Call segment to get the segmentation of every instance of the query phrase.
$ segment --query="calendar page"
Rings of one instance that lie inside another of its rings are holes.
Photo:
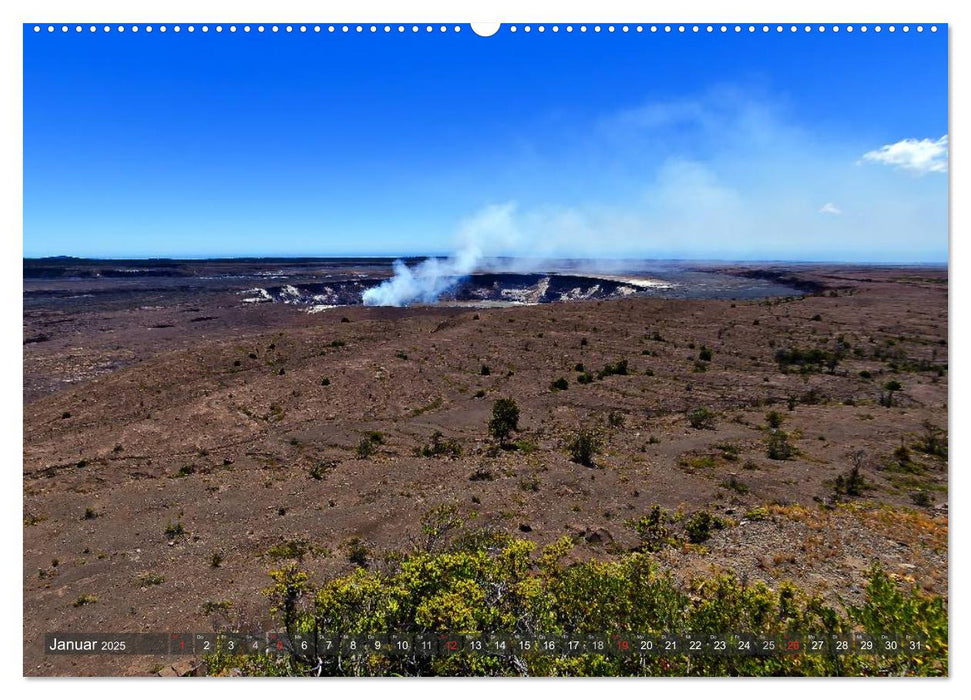
[[[516,676],[948,676],[949,219],[948,24],[929,22],[325,22],[275,21],[268,5],[262,22],[25,22],[23,26],[23,674],[30,676]]]

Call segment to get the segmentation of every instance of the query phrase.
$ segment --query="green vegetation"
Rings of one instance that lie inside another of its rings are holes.
[[[161,585],[165,580],[164,576],[149,572],[137,577],[136,581],[139,586],[145,587],[157,585]]]
[[[370,550],[359,538],[355,537],[349,540],[347,544],[347,556],[349,561],[361,567],[367,567],[369,563]]]
[[[720,452],[723,459],[730,462],[734,462],[738,461],[742,449],[736,444],[728,442],[723,442],[721,443],[716,443],[713,447]]]
[[[266,552],[266,556],[274,560],[294,559],[300,562],[308,554],[314,553],[316,549],[311,543],[303,539],[293,539],[271,546]]]
[[[597,374],[597,379],[603,379],[609,376],[618,375],[624,376],[629,374],[629,367],[628,360],[623,359],[613,363],[607,363]]]
[[[601,447],[601,440],[595,431],[586,427],[580,427],[569,441],[567,447],[572,461],[587,467],[594,467],[594,457]]]
[[[778,350],[775,355],[775,360],[783,373],[789,372],[793,366],[803,373],[823,372],[825,368],[832,374],[845,356],[845,350],[842,344],[837,341],[837,349],[833,350],[818,347],[803,349],[792,347]]]
[[[789,436],[785,431],[779,430],[773,430],[769,435],[767,441],[767,455],[770,459],[782,461],[791,459],[796,453],[795,447],[789,442]]]
[[[883,389],[887,392],[885,393],[881,392],[879,403],[881,406],[890,407],[894,406],[894,394],[902,389],[902,385],[897,380],[891,380],[884,384]]]
[[[668,524],[673,521],[671,517],[660,505],[654,505],[649,515],[627,521],[626,525],[636,533],[641,541],[638,551],[649,552],[659,552],[667,546],[674,546],[677,541],[672,535]]]
[[[948,455],[948,437],[946,431],[934,425],[928,421],[924,421],[922,425],[924,432],[920,439],[913,445],[914,449],[929,455],[945,458],[946,459]]]
[[[309,468],[308,473],[310,477],[316,480],[323,480],[329,472],[336,468],[337,464],[336,462],[317,462]]]
[[[367,431],[356,448],[356,454],[359,459],[366,459],[373,455],[377,452],[377,447],[385,442],[384,436],[381,432],[375,431]]]
[[[858,497],[862,496],[864,491],[869,487],[864,478],[861,472],[861,467],[857,464],[852,467],[848,472],[837,476],[834,483],[834,494],[837,500],[844,496],[854,497]]]
[[[231,601],[224,600],[218,601],[214,601],[210,600],[203,603],[200,607],[204,615],[212,615],[218,613],[228,613],[232,606]]]
[[[92,594],[82,594],[72,603],[73,607],[81,607],[86,605],[93,604],[98,602],[98,597]]]
[[[525,455],[528,455],[534,453],[539,450],[539,446],[534,442],[526,438],[520,438],[513,443],[515,449]]]
[[[704,345],[702,345],[699,352],[699,360],[706,362],[710,362],[713,357],[713,351],[709,348]]]
[[[552,382],[550,386],[551,391],[560,391],[568,389],[568,381],[564,378],[560,377]]]
[[[181,517],[173,523],[168,523],[163,533],[171,540],[175,539],[186,534],[186,531],[181,521]]]
[[[731,475],[727,480],[722,483],[722,486],[735,492],[742,496],[750,492],[749,486],[740,480],[735,475]]]
[[[520,414],[520,410],[514,399],[508,398],[500,398],[494,403],[492,417],[487,425],[490,435],[504,445],[513,431],[517,431]]]
[[[934,502],[933,499],[927,491],[923,490],[919,490],[911,493],[910,496],[913,504],[919,507],[928,507],[932,506]]]
[[[443,434],[439,431],[435,431],[432,436],[431,443],[415,448],[415,455],[428,458],[433,457],[445,457],[456,458],[462,455],[462,449],[460,444],[455,439],[445,439]]]
[[[776,654],[765,656],[725,656],[570,654],[527,651],[505,656],[460,652],[453,655],[394,655],[359,653],[324,656],[319,668],[317,659],[297,652],[285,656],[215,654],[207,657],[209,672],[218,675],[475,676],[750,676],[947,675],[948,616],[945,599],[899,585],[876,567],[868,573],[863,603],[840,609],[786,582],[773,589],[760,582],[748,583],[727,572],[680,585],[645,552],[630,553],[610,562],[593,560],[566,564],[573,545],[566,538],[536,553],[533,542],[493,534],[487,537],[437,542],[436,552],[424,549],[399,555],[391,566],[357,570],[314,590],[307,575],[292,565],[271,572],[272,584],[265,591],[271,610],[287,633],[317,634],[321,636],[362,635],[474,634],[575,635],[622,633],[660,634],[667,632],[706,634],[726,633],[765,635],[842,635],[856,629],[871,634],[919,635],[926,638],[926,650],[885,656],[861,654]]]
[[[590,372],[583,372],[577,376],[577,383],[582,385],[585,384],[591,384],[594,380],[594,375]]]
[[[699,544],[705,542],[710,538],[712,530],[719,530],[724,528],[726,524],[724,520],[712,515],[708,511],[702,510],[695,513],[686,520],[684,524],[684,529],[689,541],[693,544]]]
[[[705,407],[700,407],[688,411],[687,415],[690,425],[695,429],[715,429],[714,413]]]

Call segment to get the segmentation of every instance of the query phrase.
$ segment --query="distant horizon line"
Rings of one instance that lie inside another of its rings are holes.
[[[154,255],[140,256],[96,256],[58,255],[22,256],[22,261],[67,260],[90,261],[130,261],[137,262],[160,261],[180,262],[205,261],[285,260],[298,261],[335,260],[373,260],[377,261],[414,260],[451,257],[449,253],[425,253],[392,255],[380,254],[294,255],[233,255],[187,256]],[[506,255],[488,257],[483,260],[534,260],[548,262],[575,262],[579,261],[598,262],[719,263],[751,264],[756,263],[779,263],[805,265],[821,264],[842,265],[852,264],[874,266],[878,265],[947,267],[950,260],[864,260],[757,258],[737,258],[619,257],[615,258],[603,257],[539,257]]]

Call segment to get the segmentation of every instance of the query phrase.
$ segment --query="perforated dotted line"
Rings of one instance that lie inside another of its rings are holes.
[[[605,30],[609,33],[619,32],[650,33],[703,33],[740,33],[745,32],[752,33],[789,32],[794,33],[799,31],[824,33],[828,31],[835,33],[842,31],[849,33],[856,31],[865,32],[871,30],[878,33],[884,30],[893,33],[899,30],[908,34],[912,29],[920,34],[925,31],[925,25],[848,25],[844,26],[838,25],[698,25],[598,25],[552,25],[548,27],[550,31],[556,33],[562,30],[568,33],[576,31],[600,33]],[[543,34],[547,29],[547,25],[517,25],[513,24],[505,28],[511,33],[521,32],[528,33],[535,31]],[[935,24],[926,28],[931,32],[937,32],[938,28]]]
[[[464,30],[460,25],[212,25],[34,25],[32,31],[54,33],[82,32],[125,33],[151,32],[168,33],[194,32],[263,33],[372,33],[458,33]],[[679,25],[520,25],[503,25],[502,29],[514,34],[518,32],[529,33],[589,32],[654,33],[739,33],[802,32],[806,33],[873,32],[880,33],[885,30],[893,34],[898,30],[906,34],[912,30],[922,34],[925,30],[925,25]],[[932,24],[926,28],[933,33],[938,31],[938,26]]]
[[[164,33],[169,32],[180,33],[184,31],[191,33],[198,31],[205,33],[213,32],[244,33],[323,33],[390,33],[396,31],[401,34],[409,31],[415,33],[422,31],[443,33],[464,31],[461,25],[268,25],[109,25],[33,25],[33,32],[39,33],[45,30],[49,33],[59,32],[66,33],[73,31],[77,33],[85,32],[122,33],[128,32],[135,33],[141,31],[147,33],[157,32]]]

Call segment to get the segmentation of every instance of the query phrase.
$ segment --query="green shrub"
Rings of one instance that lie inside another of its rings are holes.
[[[785,431],[779,430],[775,430],[769,434],[767,441],[767,455],[770,459],[782,461],[791,459],[795,454],[795,449],[789,441],[788,435]]]
[[[892,380],[885,383],[883,387],[887,394],[881,393],[879,401],[881,406],[890,407],[894,406],[894,394],[902,389],[902,385],[897,380]]]
[[[713,357],[713,351],[709,348],[702,344],[699,354],[699,360],[707,362],[711,361]]]
[[[687,415],[690,425],[695,429],[715,429],[715,417],[713,412],[704,407],[700,407],[688,411]]]
[[[138,576],[137,581],[138,585],[145,587],[159,585],[165,582],[165,577],[154,573],[149,572]]]
[[[623,359],[613,363],[608,363],[597,374],[598,379],[602,379],[609,376],[618,375],[629,375],[629,369],[628,360]]]
[[[783,416],[776,411],[770,411],[765,415],[767,426],[768,424],[769,428],[774,430],[780,428],[782,424],[783,420]]]
[[[443,457],[456,458],[462,455],[462,449],[460,444],[455,439],[445,439],[443,434],[439,431],[435,431],[432,436],[431,443],[422,446],[416,450],[418,456],[429,458],[432,457]]]
[[[520,415],[519,407],[512,398],[498,398],[494,404],[492,415],[488,425],[489,434],[503,445],[512,432],[518,430],[518,423]]]
[[[781,372],[788,372],[794,366],[804,373],[821,372],[826,368],[832,373],[846,354],[842,345],[837,344],[837,349],[833,350],[818,347],[806,349],[795,348],[779,349],[775,354],[775,359]]]
[[[313,551],[313,546],[306,540],[297,538],[279,543],[268,548],[266,552],[266,556],[274,560],[294,559],[300,561],[308,554]]]
[[[925,490],[919,490],[909,494],[914,505],[921,507],[929,507],[933,505],[933,500],[929,493]]]
[[[924,433],[913,447],[919,451],[929,455],[946,458],[948,454],[948,439],[946,431],[934,425],[928,421],[924,421],[922,425]]]
[[[560,377],[552,382],[550,386],[551,391],[560,391],[568,389],[568,381],[564,378]]]
[[[724,521],[704,510],[695,513],[686,520],[684,524],[685,533],[691,543],[698,544],[705,542],[709,539],[713,530],[721,530],[725,525]]]
[[[635,520],[628,520],[626,525],[637,534],[640,540],[639,550],[649,552],[660,552],[664,547],[676,544],[676,540],[672,537],[668,525],[671,521],[671,517],[660,505],[654,505],[650,513]]]
[[[843,496],[860,497],[869,486],[862,475],[860,465],[854,465],[849,471],[836,477],[834,484],[834,492],[837,498]]]
[[[594,456],[599,451],[601,444],[600,437],[592,430],[585,427],[581,427],[570,440],[567,446],[572,461],[585,466],[590,467],[594,466]]]
[[[316,480],[322,480],[326,477],[327,473],[335,468],[336,464],[332,462],[316,462],[309,468],[308,473],[310,477]]]
[[[171,540],[186,534],[186,531],[182,523],[180,518],[173,523],[168,523],[163,533]]]
[[[306,656],[300,654],[233,656],[221,653],[205,657],[211,675],[390,676],[847,676],[948,675],[948,612],[945,598],[900,585],[876,568],[866,577],[863,603],[839,608],[786,582],[773,588],[726,573],[698,578],[681,585],[646,553],[629,553],[611,561],[587,560],[577,562],[569,556],[573,545],[565,538],[535,553],[534,543],[483,530],[440,551],[402,553],[394,566],[360,569],[311,589],[308,576],[292,566],[271,573],[273,584],[264,591],[284,630],[327,638],[345,635],[462,634],[496,636],[542,632],[550,636],[682,632],[697,634],[814,635],[827,638],[857,630],[870,634],[918,635],[926,639],[925,650],[877,657],[855,653],[698,656],[527,652],[509,656],[462,652],[448,655],[393,655],[377,654]]]
[[[736,492],[740,495],[744,495],[750,492],[750,487],[733,475],[729,479],[722,483],[722,486]]]
[[[359,538],[355,537],[348,541],[347,548],[347,556],[349,561],[361,567],[368,567],[370,552],[367,546],[361,542]]]

